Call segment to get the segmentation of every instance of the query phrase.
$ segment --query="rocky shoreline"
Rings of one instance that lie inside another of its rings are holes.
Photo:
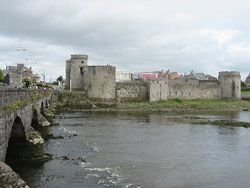
[[[29,188],[29,186],[21,179],[19,175],[12,170],[8,165],[2,162],[0,162],[0,187],[3,188]]]

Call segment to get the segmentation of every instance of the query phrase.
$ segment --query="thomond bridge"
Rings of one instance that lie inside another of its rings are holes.
[[[49,90],[35,90],[13,89],[0,89],[0,188],[1,185],[3,174],[9,172],[8,167],[3,163],[5,162],[11,166],[12,162],[38,161],[42,161],[46,158],[43,151],[43,146],[44,140],[36,130],[43,127],[49,126],[50,123],[45,119],[46,111],[55,99],[53,91]]]
[[[26,187],[26,185],[5,163],[11,166],[13,163],[20,162],[41,162],[47,159],[45,154],[44,156],[43,146],[44,140],[37,131],[49,126],[50,124],[45,117],[48,113],[48,108],[56,98],[52,90],[35,90],[13,89],[0,89],[0,187],[12,186],[13,187]]]

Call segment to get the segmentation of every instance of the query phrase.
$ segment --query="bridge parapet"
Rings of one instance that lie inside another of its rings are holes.
[[[0,92],[0,106],[1,106],[12,103],[19,100],[29,99],[33,96],[41,94],[44,94],[51,93],[51,90],[39,90],[21,89],[1,89]]]

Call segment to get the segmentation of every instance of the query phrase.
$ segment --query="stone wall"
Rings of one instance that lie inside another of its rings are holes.
[[[93,100],[98,101],[116,101],[115,83],[116,73],[115,67],[109,65],[105,66],[88,66],[87,59],[88,61],[88,55],[75,54],[77,55],[71,55],[71,59],[66,61],[66,76],[65,87],[66,89],[81,90],[85,91],[87,96]]]
[[[172,80],[161,78],[156,79],[152,80],[148,83],[148,89],[145,85],[144,90],[142,90],[135,85],[131,84],[117,84],[117,100],[122,102],[127,101],[139,101],[140,96],[145,96],[145,90],[148,90],[149,94],[149,100],[150,102],[154,101],[171,99],[175,98],[186,99],[222,99],[226,98],[235,99],[241,99],[241,94],[240,73],[235,71],[231,72],[219,72],[219,81],[215,80],[193,80],[195,79],[184,80],[180,79],[176,80]]]
[[[0,146],[1,144],[0,151],[0,160],[3,161],[4,161],[6,152],[8,146],[8,142],[10,137],[10,135],[14,121],[15,121],[16,117],[20,117],[21,119],[25,130],[26,136],[32,131],[34,131],[32,127],[31,128],[32,111],[32,107],[33,106],[29,105],[15,112],[9,113],[0,118],[0,134],[2,135],[0,141]]]
[[[48,108],[52,99],[50,96],[47,96],[25,106],[20,107],[14,110],[9,111],[1,111],[0,116],[0,187],[9,187],[24,188],[28,188],[27,184],[7,165],[4,162],[11,165],[16,162],[23,163],[28,161],[32,163],[35,162],[42,162],[48,160],[48,157],[44,153],[43,147],[44,141],[40,134],[34,130],[34,118],[41,123],[40,126],[44,126],[44,121],[47,121],[41,113],[42,111],[42,105],[44,108]],[[17,100],[20,98],[16,98],[16,92],[13,96],[13,100],[15,99]],[[20,91],[20,95],[24,95],[25,92]],[[35,117],[34,111],[38,114]],[[41,120],[43,116],[45,120]],[[0,107],[4,107],[1,104]],[[14,102],[12,100],[7,100],[10,101]]]
[[[3,188],[29,188],[29,186],[21,179],[19,175],[14,172],[9,166],[4,163],[0,161],[0,187]]]
[[[9,74],[11,73],[7,74],[4,76],[4,79],[3,83],[8,85],[9,87],[14,88],[18,88],[22,87],[22,82],[23,78],[21,74]]]
[[[0,118],[0,161],[4,161],[5,152],[6,148],[6,135],[5,137],[6,133],[5,120],[5,118]]]
[[[30,135],[34,133],[34,129],[31,125],[33,114],[33,109],[37,109],[36,110],[38,114],[38,118],[40,119],[42,115],[40,114],[41,112],[41,104],[45,104],[50,100],[50,96],[45,98],[37,101],[36,103],[25,106],[13,112],[8,112],[0,114],[0,161],[4,161],[5,160],[5,156],[8,145],[9,140],[13,124],[17,117],[21,119],[24,129],[26,137],[29,138]]]
[[[170,99],[176,98],[185,99],[217,99],[221,98],[221,96],[220,91],[221,93],[220,87],[217,81],[208,81],[188,80],[189,81],[181,80],[155,80],[150,82],[150,102],[154,101]]]
[[[191,99],[218,99],[221,97],[220,94],[220,88],[217,81],[205,81],[191,80],[187,81],[181,80],[177,80],[169,83],[169,96],[170,100],[172,98]]]
[[[225,99],[241,99],[241,77],[239,72],[235,71],[230,72],[226,71],[219,73],[219,81],[221,88],[221,97]]]
[[[148,99],[148,87],[147,83],[138,81],[134,81],[130,82],[124,82],[116,83],[116,91],[117,101],[120,102],[140,102],[147,101]]]
[[[166,80],[162,80],[158,79],[159,80],[154,80],[150,81],[149,86],[149,98],[150,102],[161,100],[165,100],[168,99],[169,88],[169,84],[167,78]]]
[[[154,101],[170,99],[174,98],[187,99],[229,99],[241,99],[241,86],[240,73],[235,71],[229,72],[225,71],[219,73],[219,81],[215,80],[192,80],[194,79],[185,80],[181,79],[177,80],[159,79],[151,80],[149,84],[150,88],[149,89],[149,95],[150,101]]]
[[[107,65],[109,66],[90,66],[86,67],[83,73],[84,77],[84,90],[85,90],[88,97],[93,100],[109,101],[113,101],[116,99],[115,84],[115,71],[116,73],[115,67],[111,66]]]
[[[71,88],[74,89],[83,89],[83,77],[82,72],[84,67],[87,66],[88,57],[87,55],[75,54],[76,55],[71,55],[71,59],[67,60],[66,63],[66,72],[65,87],[69,89],[71,83]]]

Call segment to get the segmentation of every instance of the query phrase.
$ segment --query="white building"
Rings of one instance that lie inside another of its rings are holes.
[[[127,82],[132,81],[132,73],[127,72],[123,71],[116,71],[116,82]]]

